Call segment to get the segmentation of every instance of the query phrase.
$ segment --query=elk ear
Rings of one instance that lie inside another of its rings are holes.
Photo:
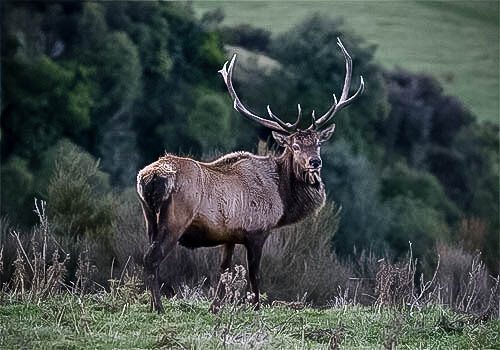
[[[320,144],[329,140],[333,134],[335,129],[335,124],[332,124],[331,126],[324,130],[320,132],[319,137],[319,138]]]
[[[284,147],[289,144],[288,140],[288,136],[284,134],[274,131],[272,131],[272,135],[276,142],[282,147]]]

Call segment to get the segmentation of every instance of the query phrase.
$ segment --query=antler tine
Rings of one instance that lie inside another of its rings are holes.
[[[300,104],[297,105],[298,111],[298,116],[296,121],[292,126],[295,128],[293,129],[297,129],[298,126],[300,122],[302,116],[302,112]]]
[[[348,96],[351,81],[352,73],[352,59],[339,38],[337,36],[337,43],[341,49],[345,59],[346,72],[344,82],[344,84],[341,97],[340,99],[341,101],[345,100]]]
[[[277,121],[272,121],[258,116],[253,113],[246,108],[241,101],[235,91],[232,82],[232,77],[234,66],[236,59],[237,54],[234,54],[228,65],[227,60],[224,64],[222,68],[219,72],[222,76],[227,87],[228,91],[230,95],[233,100],[233,105],[234,109],[241,113],[244,117],[260,124],[261,125],[273,130],[288,133],[293,132],[289,128],[287,124],[283,122],[276,117],[270,113],[271,117]],[[269,107],[267,111],[270,111]]]
[[[364,77],[360,76],[360,85],[358,89],[354,95],[348,98],[350,88],[352,73],[352,59],[339,38],[337,38],[337,43],[341,49],[343,53],[345,59],[345,63],[346,71],[345,76],[344,83],[341,96],[339,101],[337,101],[335,94],[333,96],[334,102],[327,112],[316,121],[316,127],[320,128],[327,124],[331,119],[337,112],[351,103],[361,94],[363,93],[365,87],[363,78]],[[312,129],[315,123],[308,128]]]
[[[292,133],[295,131],[298,124],[298,122],[292,124],[284,122],[272,112],[269,105],[267,105],[267,111],[270,117],[276,121],[283,129],[287,130],[287,132]]]

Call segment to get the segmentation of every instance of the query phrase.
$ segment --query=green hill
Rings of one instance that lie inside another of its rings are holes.
[[[275,1],[271,2],[253,1],[232,2],[224,1],[212,1],[208,2],[194,1],[193,5],[199,17],[205,12],[221,7],[224,11],[225,18],[223,23],[229,25],[246,23],[270,30],[273,34],[282,32],[293,26],[309,14],[317,12],[343,18],[347,29],[351,30],[365,39],[367,43],[377,45],[376,59],[387,68],[399,67],[415,72],[423,72],[436,76],[445,88],[446,93],[458,96],[481,120],[499,121],[499,1],[441,1],[437,2],[419,1],[347,1],[295,2]]]

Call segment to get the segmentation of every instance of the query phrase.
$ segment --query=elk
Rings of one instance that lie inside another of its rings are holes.
[[[284,150],[278,155],[259,156],[246,152],[234,152],[208,163],[167,154],[139,171],[137,178],[137,191],[146,223],[149,245],[144,255],[144,270],[146,287],[151,290],[151,309],[159,312],[163,311],[160,295],[158,270],[162,261],[177,243],[192,249],[200,247],[223,246],[220,273],[229,268],[236,243],[241,244],[246,248],[250,288],[253,294],[254,309],[259,309],[259,269],[263,246],[272,229],[296,223],[323,208],[326,198],[324,185],[321,178],[321,165],[320,148],[322,143],[330,139],[335,129],[335,124],[330,122],[334,115],[361,95],[364,89],[364,82],[361,75],[358,90],[349,98],[352,69],[352,60],[339,38],[337,42],[343,52],[346,70],[342,93],[339,100],[333,94],[333,105],[318,119],[312,111],[312,124],[306,129],[298,129],[301,118],[301,108],[298,104],[298,116],[294,124],[282,121],[267,107],[269,119],[256,115],[244,106],[233,87],[232,78],[236,55],[219,70],[234,104],[234,109],[247,118],[271,130],[273,138]],[[217,312],[217,295],[211,308]]]

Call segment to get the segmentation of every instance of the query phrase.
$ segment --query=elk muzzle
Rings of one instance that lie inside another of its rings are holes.
[[[314,157],[309,159],[309,164],[313,169],[317,169],[320,168],[321,164],[321,159],[318,157]]]
[[[321,180],[320,176],[321,166],[322,162],[320,157],[314,156],[315,157],[311,157],[308,161],[308,165],[310,166],[307,167],[304,175],[305,181],[311,185],[319,184]]]

